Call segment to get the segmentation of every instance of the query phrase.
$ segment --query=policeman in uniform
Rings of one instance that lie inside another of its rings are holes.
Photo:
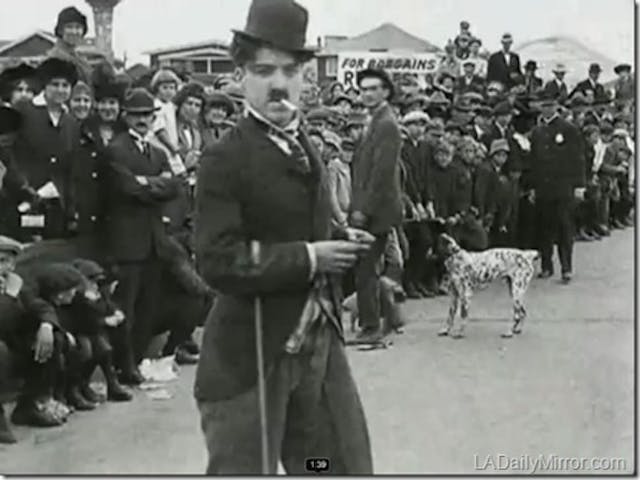
[[[541,118],[538,126],[534,128],[531,137],[531,166],[532,198],[535,203],[542,267],[540,278],[550,278],[553,274],[553,245],[556,241],[561,265],[562,280],[565,284],[571,281],[573,269],[572,254],[575,226],[573,213],[576,199],[583,199],[585,188],[584,148],[580,132],[575,126],[558,116],[558,101],[550,92],[542,92],[540,99]]]

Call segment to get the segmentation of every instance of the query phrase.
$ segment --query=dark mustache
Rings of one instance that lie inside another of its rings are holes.
[[[289,98],[288,92],[285,90],[276,89],[278,90],[271,90],[269,94],[269,100],[271,101],[275,101],[288,100]]]

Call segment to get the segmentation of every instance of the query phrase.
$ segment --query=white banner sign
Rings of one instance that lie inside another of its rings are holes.
[[[437,70],[439,59],[438,53],[401,53],[379,52],[342,52],[338,54],[338,65],[337,80],[347,87],[357,87],[356,82],[356,72],[362,70],[369,68],[384,69],[391,75],[394,80],[405,75],[416,75],[420,77],[425,74],[432,74]]]

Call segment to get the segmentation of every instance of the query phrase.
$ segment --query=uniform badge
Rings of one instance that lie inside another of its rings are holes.
[[[555,142],[558,144],[562,144],[564,142],[564,138],[562,134],[560,133],[558,133],[555,138]]]

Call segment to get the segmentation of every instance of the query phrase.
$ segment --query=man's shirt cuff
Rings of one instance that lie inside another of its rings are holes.
[[[305,245],[307,249],[307,252],[309,257],[310,265],[310,269],[309,280],[313,279],[316,273],[317,269],[317,258],[315,250],[312,244],[310,243],[306,243]]]

